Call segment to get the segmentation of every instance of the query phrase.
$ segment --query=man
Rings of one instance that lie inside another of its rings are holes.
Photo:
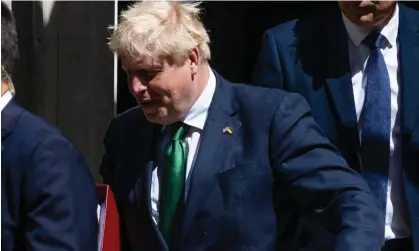
[[[104,142],[106,150],[101,167],[101,176],[114,192],[120,214],[123,244],[123,250],[215,250],[219,251],[246,250],[288,250],[279,241],[287,236],[289,221],[284,209],[292,208],[303,213],[328,208],[335,212],[340,221],[337,227],[341,232],[334,250],[357,251],[378,251],[380,244],[377,229],[382,227],[378,220],[378,206],[363,179],[354,171],[350,169],[334,147],[323,136],[311,116],[308,104],[299,96],[281,91],[230,83],[212,70],[208,64],[210,57],[208,34],[200,21],[197,3],[169,1],[145,1],[135,4],[121,13],[121,18],[110,39],[110,49],[120,57],[122,66],[127,75],[129,88],[139,105],[117,116],[110,124]]]
[[[385,223],[385,227],[381,229],[384,245],[382,250],[410,251],[419,249],[419,100],[417,95],[419,91],[419,12],[392,1],[368,1],[356,2],[342,1],[338,3],[339,9],[295,20],[276,26],[265,33],[263,44],[256,67],[254,83],[265,87],[278,88],[301,94],[307,99],[312,109],[313,117],[333,144],[339,149],[351,168],[361,173],[380,202],[382,215],[381,222]],[[318,229],[311,233],[319,242],[328,243],[314,233],[322,233]],[[376,38],[370,38],[375,34]]]
[[[88,251],[97,250],[97,238],[98,230],[96,212],[97,203],[93,179],[80,154],[76,149],[60,132],[44,121],[25,110],[16,103],[13,97],[14,90],[11,78],[14,66],[18,56],[17,35],[13,15],[6,5],[2,1],[1,6],[1,97],[0,101],[1,109],[1,201],[1,215],[2,227],[1,250],[8,251],[20,250],[25,251],[73,251],[77,250]]]

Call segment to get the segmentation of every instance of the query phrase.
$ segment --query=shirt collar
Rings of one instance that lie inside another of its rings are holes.
[[[2,112],[3,110],[13,97],[12,93],[9,91],[7,91],[2,97],[1,95],[0,102],[0,108]]]
[[[190,126],[198,129],[203,130],[207,117],[209,108],[212,101],[213,96],[215,92],[216,83],[216,79],[213,71],[209,67],[209,75],[208,82],[202,94],[201,95],[189,111],[183,121],[186,124]]]
[[[394,44],[396,46],[399,23],[399,7],[397,3],[396,5],[395,12],[393,16],[387,24],[382,28],[381,33],[387,40],[391,48]],[[346,30],[350,38],[357,48],[369,33],[369,30],[363,29],[354,24],[342,13],[341,13]]]
[[[190,126],[198,129],[203,130],[208,114],[208,110],[212,101],[215,92],[216,84],[216,80],[215,75],[209,66],[209,75],[208,82],[203,92],[189,111],[186,116],[182,121],[184,123]],[[161,131],[164,132],[167,126],[162,126]]]

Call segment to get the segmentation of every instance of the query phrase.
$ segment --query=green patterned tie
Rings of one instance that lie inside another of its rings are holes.
[[[174,133],[172,138],[166,149],[164,157],[164,168],[162,182],[161,184],[159,208],[159,228],[170,249],[170,246],[173,230],[178,223],[175,219],[176,210],[177,210],[179,202],[184,202],[182,201],[184,194],[185,178],[186,162],[186,158],[184,146],[182,141],[185,135],[186,129],[186,125],[182,123],[177,123],[170,127]]]

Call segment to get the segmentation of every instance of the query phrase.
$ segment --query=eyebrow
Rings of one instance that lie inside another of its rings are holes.
[[[161,65],[143,65],[139,64],[137,65],[133,64],[135,65],[130,65],[133,67],[127,67],[123,65],[121,65],[121,67],[125,72],[126,70],[133,71],[144,70],[149,71],[153,71],[160,70],[164,67]]]

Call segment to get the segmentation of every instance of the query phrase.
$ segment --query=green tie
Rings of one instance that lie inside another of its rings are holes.
[[[178,202],[183,202],[185,181],[186,159],[184,146],[182,141],[185,135],[186,129],[185,130],[186,125],[182,123],[178,123],[171,126],[172,131],[174,135],[171,140],[166,149],[164,157],[164,168],[160,194],[159,211],[159,228],[170,249],[171,239],[174,227],[176,228],[175,214],[178,207]]]

